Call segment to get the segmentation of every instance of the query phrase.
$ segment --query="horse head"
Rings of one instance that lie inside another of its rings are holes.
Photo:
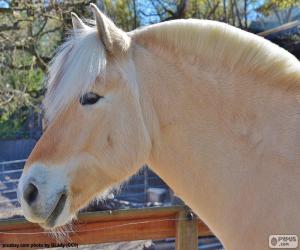
[[[132,49],[130,36],[121,30],[95,6],[91,4],[95,19],[95,27],[90,27],[84,24],[76,15],[72,13],[72,21],[74,28],[73,36],[61,47],[50,66],[47,89],[44,105],[48,124],[47,128],[33,150],[26,163],[18,187],[18,196],[25,216],[28,220],[39,224],[45,228],[53,228],[66,224],[73,218],[77,211],[98,195],[133,174],[146,160],[149,155],[151,146],[149,134],[146,128],[139,101],[139,89],[135,75],[135,68],[131,59]]]

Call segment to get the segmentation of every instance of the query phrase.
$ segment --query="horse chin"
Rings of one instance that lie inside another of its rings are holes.
[[[65,217],[59,216],[55,222],[53,223],[48,223],[47,221],[39,224],[43,229],[49,230],[53,230],[59,228],[61,228],[68,224],[68,223],[72,221],[73,216],[69,216]]]
[[[67,196],[63,194],[60,198],[56,205],[55,205],[53,210],[47,219],[47,220],[42,223],[38,224],[43,228],[49,230],[55,229],[56,228],[61,227],[67,224],[71,221],[73,217],[70,213],[68,208],[69,206]]]

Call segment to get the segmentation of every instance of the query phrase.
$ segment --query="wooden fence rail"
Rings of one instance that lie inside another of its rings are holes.
[[[68,242],[78,243],[79,245],[84,244],[92,244],[114,242],[140,240],[155,240],[176,237],[176,250],[194,250],[198,249],[198,236],[209,236],[213,235],[206,225],[201,221],[186,206],[173,206],[171,207],[161,207],[123,210],[92,212],[81,214],[79,216],[79,220],[75,222],[75,231],[69,233]],[[38,225],[30,223],[22,218],[13,219],[0,220],[0,246],[4,244],[11,244],[26,245],[39,244],[43,245],[48,244],[58,244],[57,240],[41,229]]]

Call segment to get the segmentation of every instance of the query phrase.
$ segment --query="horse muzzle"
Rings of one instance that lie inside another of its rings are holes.
[[[66,178],[60,169],[56,168],[50,168],[46,167],[42,164],[35,164],[24,171],[20,179],[18,187],[18,199],[20,203],[26,219],[34,223],[38,223],[43,227],[48,229],[63,225],[67,222],[66,216],[68,213],[68,194],[66,186]]]

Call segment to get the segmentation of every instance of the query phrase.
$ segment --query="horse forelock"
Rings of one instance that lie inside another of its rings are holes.
[[[104,47],[98,36],[96,28],[87,27],[86,28],[75,32],[69,37],[65,43],[60,46],[55,56],[50,64],[48,77],[46,85],[47,91],[44,102],[44,107],[47,120],[50,121],[59,113],[67,107],[73,101],[78,98],[84,93],[90,90],[93,86],[97,77],[105,71],[106,63],[106,55]]]

